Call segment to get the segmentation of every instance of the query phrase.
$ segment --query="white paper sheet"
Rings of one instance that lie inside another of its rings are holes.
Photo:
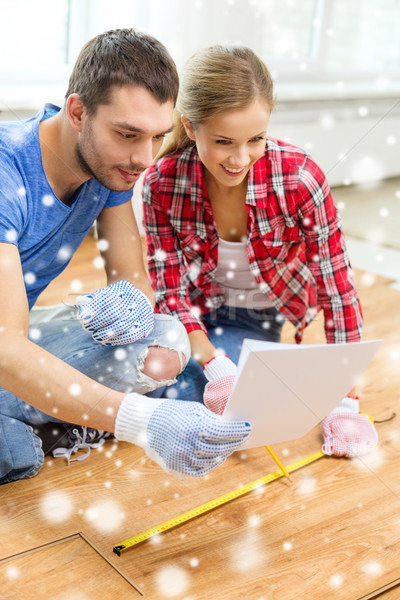
[[[228,402],[223,416],[230,419],[235,418],[244,419],[252,424],[252,432],[248,441],[242,448],[252,448],[296,439],[303,436],[335,408],[356,383],[377,351],[382,340],[378,340],[346,344],[302,345],[293,345],[244,339],[238,365],[238,373],[232,395]]]

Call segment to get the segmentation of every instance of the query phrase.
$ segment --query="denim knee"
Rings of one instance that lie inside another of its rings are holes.
[[[155,314],[155,326],[151,335],[146,339],[148,343],[137,357],[137,362],[135,369],[136,389],[131,391],[139,391],[142,393],[148,393],[158,388],[167,386],[168,387],[176,383],[177,378],[184,369],[190,358],[191,349],[189,339],[185,329],[182,323],[174,317],[163,314]],[[171,351],[177,352],[180,365],[179,371],[172,378],[159,380],[151,377],[144,372],[144,364],[149,352],[149,348],[165,348]],[[140,389],[136,388],[140,385]]]
[[[44,462],[44,455],[40,438],[34,434],[32,427],[11,417],[0,415],[0,484],[7,483],[21,479],[30,478],[36,475],[42,467]]]

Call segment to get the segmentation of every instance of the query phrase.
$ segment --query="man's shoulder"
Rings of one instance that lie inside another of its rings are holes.
[[[34,115],[26,119],[3,121],[0,122],[0,147],[3,157],[7,156],[11,157],[21,153],[28,154],[28,148],[32,143],[36,143],[38,139],[39,124],[41,120],[52,116],[58,112],[60,108],[52,104],[46,104]]]
[[[37,122],[35,117],[30,118],[30,119],[18,121],[6,121],[0,122],[0,149],[2,160],[8,160],[12,162],[19,157],[30,156],[32,144],[35,142],[35,135],[37,132]]]

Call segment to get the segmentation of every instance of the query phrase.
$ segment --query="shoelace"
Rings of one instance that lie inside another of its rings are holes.
[[[77,437],[71,448],[57,448],[52,451],[53,458],[65,457],[69,466],[70,462],[86,460],[90,454],[92,448],[100,448],[105,442],[105,437],[101,437],[97,442],[91,442],[90,437],[94,437],[98,434],[103,435],[104,431],[88,432],[87,427],[83,426],[82,429],[82,433],[76,428],[71,431]],[[73,458],[70,456],[82,449],[87,449],[86,453]]]

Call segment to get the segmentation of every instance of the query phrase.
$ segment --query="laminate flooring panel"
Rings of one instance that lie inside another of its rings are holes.
[[[380,420],[398,414],[392,421],[378,424],[379,446],[367,456],[351,460],[325,457],[292,474],[293,484],[282,478],[163,534],[131,548],[119,557],[112,552],[113,546],[147,529],[276,470],[276,465],[264,448],[234,453],[224,465],[203,479],[180,481],[166,474],[146,457],[140,448],[110,440],[86,460],[66,466],[63,460],[47,458],[43,470],[34,478],[0,487],[0,558],[4,559],[81,532],[111,564],[116,566],[151,598],[186,600],[294,600],[356,600],[398,578],[400,573],[400,367],[400,292],[388,288],[388,280],[358,272],[356,278],[365,316],[363,339],[385,338],[382,346],[357,385],[363,411]],[[55,304],[71,292],[71,281],[83,278],[83,265],[90,265],[96,252],[94,240],[87,237],[80,252],[83,260],[76,265],[41,296],[41,304]],[[273,446],[285,464],[290,464],[319,450],[321,445],[321,428],[317,427],[299,440]],[[23,568],[24,575],[37,585],[42,599],[58,600],[46,571],[48,559],[44,557],[40,570],[31,564]],[[325,343],[321,314],[305,332],[304,343]],[[104,568],[82,559],[79,566],[81,580],[104,575]],[[90,589],[83,600],[106,598],[109,588],[105,582],[103,595]],[[97,269],[84,283],[94,289],[102,274]],[[293,329],[285,323],[282,341],[293,342]],[[0,569],[0,575],[10,588],[18,583]],[[123,597],[125,580],[120,589],[114,597]],[[60,581],[65,560],[60,556]],[[388,590],[382,599],[392,600]],[[73,582],[65,587],[76,590]]]

